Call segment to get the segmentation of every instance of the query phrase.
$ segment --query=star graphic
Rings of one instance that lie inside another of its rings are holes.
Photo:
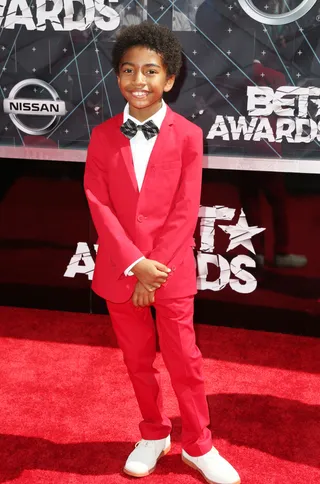
[[[230,238],[230,242],[228,247],[227,252],[241,245],[251,252],[255,254],[255,251],[251,241],[252,237],[265,230],[265,228],[260,228],[256,226],[251,226],[249,227],[247,222],[246,217],[242,209],[241,208],[241,213],[238,221],[236,225],[218,225]]]
[[[315,116],[318,117],[320,114],[320,99],[314,99],[310,98],[311,102],[315,104],[316,105],[318,109],[317,112]]]

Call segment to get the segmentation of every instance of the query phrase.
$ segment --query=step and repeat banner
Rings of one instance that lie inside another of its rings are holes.
[[[34,0],[3,0],[0,4],[0,78],[1,120],[0,127],[1,157],[11,157],[83,161],[93,127],[122,110],[124,103],[117,87],[116,77],[111,66],[111,52],[117,33],[122,26],[136,24],[145,20],[169,26],[177,35],[183,46],[184,68],[177,86],[167,99],[173,108],[201,127],[206,141],[205,150],[206,155],[261,156],[277,160],[282,158],[303,159],[318,158],[320,145],[320,45],[320,6],[317,0],[55,0],[45,2]]]
[[[319,256],[320,238],[320,202],[319,175],[308,174],[204,169],[203,174],[203,187],[197,227],[195,231],[198,293],[196,297],[196,322],[229,325],[259,329],[293,332],[310,335],[319,334],[320,298],[320,260]],[[0,183],[0,248],[1,260],[0,283],[0,305],[7,305],[101,313],[105,311],[105,303],[90,290],[97,249],[97,236],[91,221],[83,189],[83,177],[84,163],[73,163],[12,159],[9,164],[1,164]]]
[[[166,100],[172,108],[202,128],[204,134],[203,187],[196,234],[197,285],[196,321],[313,335],[319,333],[320,271],[320,3],[315,0],[75,0],[1,0],[0,5],[0,219],[1,270],[0,275],[0,304],[90,312],[105,312],[105,304],[90,289],[98,246],[83,191],[83,173],[87,147],[93,127],[122,110],[124,106],[111,65],[111,52],[120,26],[148,21],[168,25],[182,42],[184,63],[180,78]]]

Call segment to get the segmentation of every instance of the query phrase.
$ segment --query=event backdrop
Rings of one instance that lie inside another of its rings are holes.
[[[167,99],[171,106],[203,129],[206,155],[259,156],[276,159],[315,159],[319,157],[320,139],[320,10],[318,0],[90,0],[1,0],[0,5],[0,91],[3,111],[0,124],[1,156],[83,161],[93,127],[122,110],[124,102],[117,88],[116,77],[111,65],[111,52],[117,33],[122,26],[147,20],[169,26],[177,34],[183,46],[184,68],[175,89]]]
[[[310,335],[319,334],[320,298],[320,204],[319,175],[308,174],[204,169],[203,183],[197,228],[195,232],[198,292],[196,299],[196,321],[268,330],[294,332]],[[90,290],[95,261],[97,236],[93,227],[83,189],[84,163],[73,163],[37,160],[11,160],[0,164],[0,266],[0,305],[6,305],[90,312],[105,312],[105,302]]]
[[[318,0],[104,0],[0,0],[0,93],[2,97],[0,123],[0,249],[1,253],[0,304],[90,312],[105,312],[105,303],[90,290],[97,248],[97,239],[83,191],[83,176],[86,151],[93,127],[122,110],[124,106],[110,62],[112,48],[120,27],[147,20],[169,26],[182,41],[184,65],[181,76],[167,99],[170,106],[203,129],[205,144],[201,203],[195,236],[198,292],[196,299],[196,321],[312,335],[319,334],[320,296],[320,176],[320,13]]]

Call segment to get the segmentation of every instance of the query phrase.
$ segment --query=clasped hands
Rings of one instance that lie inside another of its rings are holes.
[[[158,289],[167,281],[168,275],[171,271],[168,267],[158,261],[147,259],[143,259],[134,266],[131,270],[139,281],[136,284],[132,299],[134,306],[141,307],[149,306],[155,302],[155,291]]]

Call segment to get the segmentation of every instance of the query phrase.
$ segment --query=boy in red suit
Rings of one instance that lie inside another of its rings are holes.
[[[85,189],[92,217],[99,236],[99,243],[92,289],[105,300],[143,418],[140,427],[142,439],[128,457],[123,471],[135,477],[147,476],[155,469],[158,459],[170,450],[171,422],[163,411],[159,375],[153,364],[156,354],[156,332],[149,305],[156,307],[156,322],[163,359],[168,369],[179,404],[182,422],[182,460],[200,471],[209,482],[217,484],[238,484],[241,480],[233,467],[213,448],[211,434],[208,428],[209,417],[202,373],[202,357],[196,344],[193,323],[193,305],[196,292],[196,272],[193,252],[194,242],[193,235],[197,220],[200,201],[203,145],[202,130],[172,111],[162,99],[163,93],[171,90],[181,67],[181,46],[170,30],[161,26],[144,23],[125,28],[120,34],[113,50],[113,63],[121,93],[128,102],[123,112],[106,121],[94,129],[88,151],[85,174]]]

